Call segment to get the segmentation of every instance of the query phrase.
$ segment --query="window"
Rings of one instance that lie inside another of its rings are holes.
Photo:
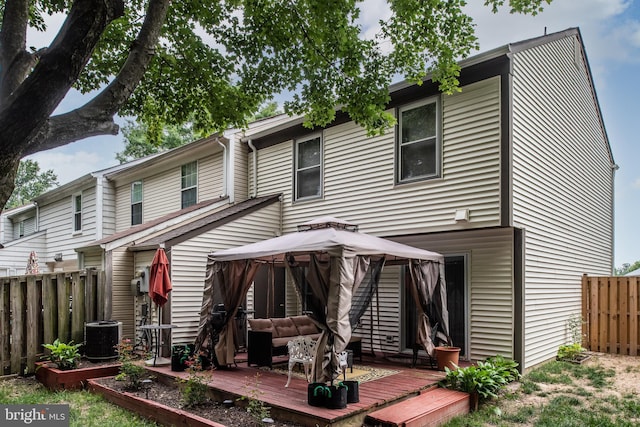
[[[321,174],[322,158],[322,140],[320,134],[307,139],[296,141],[295,146],[295,200],[301,200],[317,198],[321,197],[322,178]]]
[[[439,144],[440,134],[439,98],[435,98],[428,101],[410,105],[399,109],[398,138],[398,182],[406,182],[436,177],[440,177],[440,148]]]
[[[19,236],[19,238],[24,237],[25,233],[25,221],[23,220],[19,222],[18,232]]]
[[[135,225],[142,224],[142,213],[143,191],[143,185],[141,181],[131,183],[131,226]]]
[[[82,194],[77,194],[72,196],[72,200],[73,222],[73,233],[82,231]]]
[[[181,197],[181,208],[185,208],[197,204],[197,162],[195,161],[181,166],[181,186],[182,190]]]

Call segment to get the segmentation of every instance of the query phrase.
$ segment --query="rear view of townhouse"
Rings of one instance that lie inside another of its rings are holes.
[[[333,216],[358,225],[359,231],[445,254],[451,337],[466,359],[477,360],[497,354],[515,358],[526,369],[555,356],[556,348],[570,339],[566,321],[580,312],[582,274],[609,275],[613,267],[613,187],[615,167],[579,29],[568,30],[512,44],[461,61],[460,92],[445,96],[429,79],[421,85],[399,84],[390,88],[389,112],[397,118],[397,126],[374,138],[340,112],[332,125],[312,130],[302,127],[303,118],[282,116],[254,123],[246,131],[231,130],[156,156],[92,175],[90,187],[82,191],[82,233],[72,233],[75,189],[62,188],[41,196],[39,205],[3,213],[5,249],[0,249],[0,268],[5,267],[18,246],[24,248],[14,269],[27,262],[26,236],[11,240],[23,220],[48,261],[59,251],[42,235],[56,235],[56,227],[65,227],[62,259],[77,257],[77,266],[104,269],[112,302],[112,319],[124,322],[124,335],[135,336],[141,324],[150,320],[152,305],[132,282],[150,263],[157,248],[164,245],[170,262],[173,287],[163,321],[177,326],[171,331],[173,343],[192,342],[197,333],[207,253],[297,231],[295,226],[321,216]],[[354,334],[362,337],[362,348],[394,354],[412,351],[415,337],[415,305],[404,285],[405,271],[396,265],[384,268],[375,301]],[[304,303],[283,271],[259,274],[244,306],[255,317],[289,316],[305,311]],[[44,224],[45,205],[56,200],[69,211],[63,224]],[[26,220],[33,213],[35,226]],[[82,235],[87,239],[69,241]]]

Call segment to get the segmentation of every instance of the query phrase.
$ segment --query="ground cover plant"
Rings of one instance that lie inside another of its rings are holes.
[[[514,382],[495,398],[488,400],[474,413],[451,420],[446,426],[451,427],[510,426],[533,427],[628,427],[640,425],[640,358],[636,357],[599,354],[594,354],[588,361],[580,365],[562,361],[552,361],[530,371],[518,382]]]

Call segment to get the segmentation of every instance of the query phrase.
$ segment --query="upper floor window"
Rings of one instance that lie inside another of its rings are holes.
[[[197,160],[181,166],[181,208],[185,208],[197,204]]]
[[[22,220],[19,222],[18,229],[18,237],[20,238],[25,236],[25,222],[26,221]]]
[[[73,233],[82,231],[82,194],[77,194],[72,196],[73,228]]]
[[[143,185],[141,181],[136,181],[131,184],[131,226],[135,225],[142,224]]]
[[[397,157],[398,161],[397,169],[398,177],[398,182],[408,182],[423,179],[439,177],[441,172],[440,157],[440,103],[439,98],[431,98],[431,99],[400,108],[398,112],[399,128]]]
[[[322,193],[322,140],[321,135],[315,135],[309,138],[295,141],[295,175],[294,179],[295,183],[295,200],[301,200],[321,197]]]

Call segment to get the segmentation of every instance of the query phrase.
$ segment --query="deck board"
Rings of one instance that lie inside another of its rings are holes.
[[[235,398],[248,395],[255,395],[269,406],[274,417],[310,426],[320,425],[335,426],[361,425],[366,414],[392,403],[420,394],[420,392],[437,386],[437,382],[444,377],[443,373],[423,367],[413,368],[405,365],[390,363],[381,358],[376,359],[365,356],[362,364],[378,368],[399,371],[391,375],[359,384],[359,403],[349,403],[345,409],[332,409],[310,406],[307,401],[307,381],[293,376],[289,387],[285,388],[287,376],[270,370],[247,366],[245,362],[240,362],[236,368],[213,370],[209,385],[213,394],[221,398]],[[148,367],[163,376],[187,378],[188,374],[184,372],[172,372],[169,367]],[[256,385],[256,374],[260,384]]]

